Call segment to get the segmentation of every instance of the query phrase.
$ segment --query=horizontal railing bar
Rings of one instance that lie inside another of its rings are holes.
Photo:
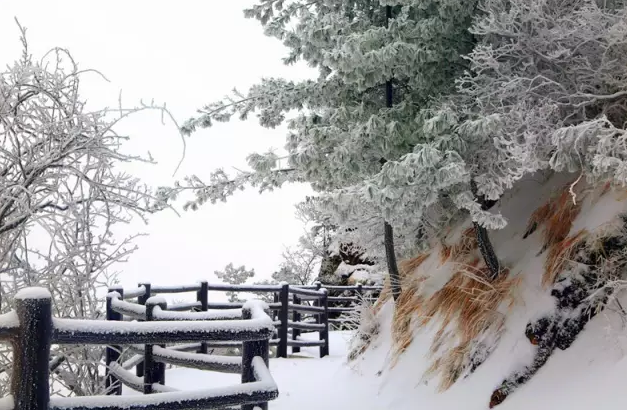
[[[114,362],[110,364],[109,369],[111,373],[115,375],[120,382],[124,385],[138,392],[143,393],[144,389],[144,381],[143,377],[139,377],[130,372],[125,369],[119,364]],[[153,383],[152,386],[153,391],[157,393],[176,392],[180,390],[174,388],[159,384],[160,383]]]
[[[208,284],[208,291],[229,291],[248,292],[252,293],[259,292],[279,292],[283,286],[279,285],[241,285],[219,284]]]
[[[106,344],[113,345],[147,343],[151,344],[206,341],[210,340],[219,341],[244,341],[268,339],[274,330],[271,318],[267,316],[263,309],[263,304],[248,302],[252,310],[253,319],[247,320],[231,320],[187,322],[181,321],[127,322],[69,319],[53,319],[53,330],[52,343],[63,344]]]
[[[227,373],[240,373],[242,368],[241,357],[213,355],[192,353],[183,352],[157,346],[153,346],[153,353],[155,360],[159,362],[203,370]],[[137,352],[144,352],[144,345],[133,345],[130,349]]]
[[[326,342],[323,340],[314,341],[310,340],[288,340],[288,343],[287,341],[288,346],[303,347],[315,347],[324,346]]]
[[[168,325],[168,329],[162,329],[151,328],[149,332],[132,333],[137,329],[137,325],[157,323],[161,324],[170,322],[136,322],[131,324],[136,325],[131,329],[120,329],[113,327],[107,331],[78,329],[69,327],[55,328],[53,332],[52,343],[57,344],[83,344],[106,345],[124,345],[138,343],[150,344],[194,342],[199,340],[206,341],[250,341],[267,339],[273,332],[273,328],[264,328],[257,330],[222,330],[218,332],[209,328],[172,330],[172,324],[182,322],[172,322]],[[124,322],[114,322],[118,324],[127,324]]]
[[[157,321],[207,321],[230,320],[242,320],[242,309],[231,309],[195,312],[181,312],[166,310],[165,311],[158,307],[153,310],[153,319]]]
[[[193,301],[195,302],[189,302],[176,304],[168,306],[167,309],[169,311],[187,311],[194,308],[200,308],[201,306],[201,302],[197,301]]]
[[[108,297],[111,297],[111,309],[118,313],[131,317],[137,320],[146,320],[146,306],[137,304],[124,301],[119,298],[119,293],[112,293],[118,297],[113,297],[111,293]]]
[[[325,324],[310,323],[300,322],[288,321],[288,326],[294,329],[305,330],[313,330],[317,331],[326,329],[325,328]]]
[[[319,330],[299,330],[299,334],[311,333],[315,333],[321,331]]]
[[[318,300],[321,298],[317,296],[308,296],[302,295],[298,298],[302,301],[313,301]]]
[[[256,356],[253,360],[253,369],[257,381],[234,386],[214,388],[204,390],[172,392],[157,394],[128,397],[122,396],[94,396],[65,398],[57,397],[51,398],[49,409],[54,410],[196,410],[202,408],[220,408],[234,405],[251,404],[270,401],[278,397],[278,389],[262,359]]]
[[[223,302],[224,303],[208,303],[207,307],[209,308],[207,309],[214,309],[218,310],[225,309],[240,309],[243,307],[244,303]]]
[[[243,347],[241,342],[233,341],[208,341],[206,343],[209,348],[239,348]]]
[[[340,297],[342,296],[334,297],[329,296],[328,298],[328,302],[359,302],[360,300],[359,298],[355,297]]]
[[[356,310],[355,307],[328,307],[328,312],[331,313],[336,313],[353,312]]]
[[[291,304],[288,304],[288,309],[292,311],[296,311],[314,313],[324,313],[324,307],[316,306],[312,306],[293,304],[289,303]]]
[[[198,292],[201,288],[201,284],[195,284],[191,285],[169,286],[161,286],[151,285],[151,294],[155,294],[159,293],[164,294],[192,292]]]
[[[134,355],[130,358],[121,364],[121,367],[126,370],[136,366],[144,361],[143,352],[141,353],[143,354],[138,354]]]
[[[126,290],[125,288],[123,292],[124,294],[123,298],[126,299],[130,299],[135,298],[146,295],[146,289],[144,285],[141,285],[136,288]],[[115,287],[110,290],[115,291]]]
[[[208,303],[208,309],[222,310],[231,309],[241,309],[244,303],[238,302],[219,302],[217,303]],[[281,303],[268,303],[267,306],[272,310],[281,310]]]
[[[190,351],[197,350],[201,347],[201,343],[189,343],[187,344],[175,345],[166,347],[169,349],[179,351]]]
[[[297,287],[289,287],[289,293],[291,294],[302,295],[306,296],[322,298],[326,293],[326,290],[323,289],[319,290],[313,290],[305,289]]]
[[[125,386],[130,388],[138,392],[143,393],[144,389],[144,382],[143,378],[138,377],[127,371],[119,364],[115,362],[109,364],[109,372],[115,375],[119,382]]]

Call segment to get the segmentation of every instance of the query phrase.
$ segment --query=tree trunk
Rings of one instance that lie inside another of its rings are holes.
[[[386,220],[384,223],[384,240],[388,270],[390,278],[392,293],[394,300],[398,300],[402,290],[400,277],[396,259],[394,243],[393,228]],[[386,106],[390,109],[393,105],[393,87],[391,79],[386,82]],[[387,28],[392,15],[392,7],[388,5],[385,10],[386,14],[385,22]]]
[[[384,222],[384,242],[385,246],[387,263],[393,297],[396,302],[401,293],[401,281],[396,259],[394,244],[393,229],[391,225],[388,222]]]
[[[491,243],[488,232],[486,228],[473,221],[473,225],[475,229],[475,233],[479,249],[486,265],[490,271],[490,280],[493,281],[497,278],[501,270],[499,261]],[[478,196],[475,182],[471,181],[471,190],[474,196],[481,205],[482,210],[488,210],[495,202],[488,203],[483,196]]]
[[[490,279],[491,281],[495,280],[498,276],[500,272],[500,265],[497,257],[493,248],[486,228],[473,221],[477,241],[479,249],[486,264],[490,271]]]

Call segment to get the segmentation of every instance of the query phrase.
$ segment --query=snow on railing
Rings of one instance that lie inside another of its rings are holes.
[[[119,409],[156,410],[212,408],[224,408],[235,405],[247,410],[267,408],[267,402],[278,396],[278,389],[267,368],[269,344],[274,329],[267,305],[259,301],[247,302],[239,312],[221,312],[212,316],[207,312],[196,313],[203,317],[199,320],[177,317],[178,320],[160,320],[155,313],[166,313],[166,303],[161,297],[150,297],[150,286],[143,286],[144,292],[133,293],[145,301],[145,306],[124,302],[124,290],[118,288],[107,295],[107,321],[62,319],[52,317],[52,303],[50,293],[41,288],[23,290],[15,296],[15,311],[0,316],[0,339],[11,340],[14,347],[11,393],[0,400],[2,410],[44,410],[55,409],[108,410]],[[111,395],[105,396],[60,398],[50,398],[49,385],[50,369],[63,361],[63,357],[50,358],[50,345],[54,344],[103,344],[114,345],[107,348],[107,385]],[[243,384],[226,388],[191,391],[180,391],[164,385],[165,363],[201,369],[234,373],[241,372]],[[182,351],[191,348],[199,349],[208,340],[223,342],[238,342],[242,350],[242,358],[189,353]],[[122,364],[118,362],[121,349],[120,345],[132,345],[130,349],[144,354],[132,356]],[[148,395],[117,397],[112,395],[120,394],[122,384]],[[164,347],[164,343],[197,342],[193,345],[179,346],[179,350]],[[130,323],[121,321],[123,313],[135,316],[144,321]],[[128,370],[142,363],[143,375],[135,375]],[[168,312],[179,315],[183,312]]]
[[[342,327],[352,323],[343,318],[343,314],[353,312],[358,304],[362,302],[362,297],[367,294],[371,295],[381,291],[381,287],[357,285],[353,286],[327,286],[323,288],[320,282],[310,286],[295,286],[286,284],[274,285],[246,285],[212,284],[202,282],[197,284],[180,286],[155,286],[148,283],[139,284],[138,289],[128,290],[121,293],[119,289],[111,289],[120,296],[112,299],[111,305],[114,315],[121,314],[127,318],[145,320],[145,304],[154,294],[196,292],[196,301],[180,303],[170,306],[166,309],[154,308],[154,320],[166,321],[227,320],[241,318],[242,303],[209,302],[208,292],[213,291],[222,292],[229,291],[236,292],[269,293],[274,296],[274,302],[269,304],[277,331],[271,343],[277,346],[277,357],[287,357],[289,346],[293,352],[298,352],[303,345],[299,338],[304,332],[319,332],[319,341],[310,344],[320,347],[320,357],[328,355],[328,332],[331,324]],[[200,353],[206,353],[209,345],[213,347],[223,347],[234,346],[232,342],[212,340],[201,343]],[[121,299],[130,299],[129,294],[137,298],[137,304],[126,302]],[[329,296],[329,291],[333,292],[333,296]]]
[[[241,357],[213,355],[203,355],[195,353],[190,353],[168,348],[164,348],[157,346],[153,346],[153,354],[155,361],[168,364],[177,365],[204,370],[228,373],[241,373],[242,361]],[[145,345],[132,345],[130,349],[135,352],[143,353],[145,350]]]

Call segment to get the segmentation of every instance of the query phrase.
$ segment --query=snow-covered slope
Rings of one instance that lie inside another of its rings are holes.
[[[501,410],[526,409],[557,409],[622,408],[627,405],[623,375],[627,374],[627,335],[625,315],[621,306],[627,306],[621,287],[625,278],[624,221],[620,215],[627,210],[626,190],[615,190],[606,185],[591,187],[569,175],[528,178],[512,190],[493,211],[501,211],[509,223],[505,229],[490,233],[495,250],[506,273],[491,284],[486,278],[487,273],[472,235],[468,236],[470,221],[453,228],[442,243],[435,244],[430,252],[405,263],[404,292],[396,310],[390,300],[378,308],[376,323],[363,325],[367,334],[377,333],[351,365],[356,370],[354,378],[378,379],[377,408],[451,410],[488,409],[491,405]]]

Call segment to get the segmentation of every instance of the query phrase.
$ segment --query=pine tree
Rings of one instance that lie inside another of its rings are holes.
[[[298,82],[277,78],[265,78],[246,93],[236,92],[223,100],[208,105],[184,125],[183,130],[188,133],[237,116],[243,119],[256,112],[261,126],[274,127],[286,121],[289,128],[285,158],[273,153],[251,154],[248,158],[252,171],[231,176],[218,169],[206,183],[193,176],[176,187],[161,191],[166,197],[192,189],[197,197],[188,204],[193,209],[206,202],[221,201],[245,185],[257,186],[261,191],[278,187],[287,182],[307,182],[320,193],[320,201],[348,242],[369,250],[372,256],[384,257],[384,221],[395,228],[396,249],[402,255],[415,247],[422,237],[423,228],[421,218],[437,203],[439,190],[451,185],[468,183],[467,173],[459,157],[453,152],[436,153],[424,131],[426,114],[437,99],[454,91],[454,79],[469,67],[463,55],[473,50],[474,39],[468,30],[478,2],[453,0],[341,1],[293,1],[265,0],[246,11],[246,15],[260,21],[266,34],[281,40],[290,50],[284,61],[288,64],[301,60],[318,69],[319,76],[315,79]],[[397,186],[400,182],[412,195],[404,199]],[[386,92],[391,87],[394,91],[392,104],[388,104]],[[294,110],[300,115],[286,120],[287,114]]]

